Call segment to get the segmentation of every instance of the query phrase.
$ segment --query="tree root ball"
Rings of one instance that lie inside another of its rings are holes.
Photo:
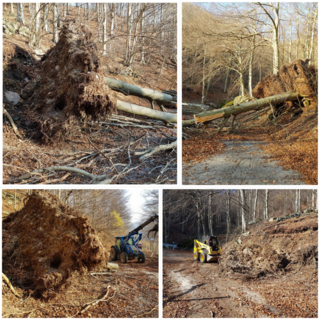
[[[317,85],[317,69],[309,65],[309,61],[297,60],[289,64],[285,65],[280,69],[279,73],[275,75],[271,75],[267,76],[260,81],[253,90],[253,98],[259,99],[283,93],[291,91],[296,91],[301,95],[310,97],[316,99]]]
[[[112,94],[110,89],[104,80],[103,74],[101,70],[97,47],[92,38],[92,34],[88,27],[80,23],[69,19],[65,22],[59,35],[59,42],[43,56],[41,64],[39,85],[31,99],[36,105],[37,117],[37,121],[40,133],[40,137],[46,142],[64,139],[68,134],[75,133],[79,128],[79,124],[85,120],[96,120],[103,119],[114,112],[116,109],[116,101]]]
[[[3,246],[4,270],[8,271],[12,279],[17,279],[32,287],[43,296],[47,292],[57,291],[73,273],[78,273],[82,274],[108,263],[108,256],[95,231],[88,222],[87,218],[82,216],[75,210],[67,205],[63,205],[57,197],[47,193],[36,192],[25,199],[25,206],[21,210],[11,214],[3,221]]]

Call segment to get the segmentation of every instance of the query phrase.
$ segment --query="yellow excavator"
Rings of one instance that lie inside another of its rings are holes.
[[[211,236],[203,236],[202,241],[194,240],[194,260],[200,260],[201,263],[212,261],[218,261],[219,256],[222,254],[222,249],[219,245],[219,242],[217,237]]]

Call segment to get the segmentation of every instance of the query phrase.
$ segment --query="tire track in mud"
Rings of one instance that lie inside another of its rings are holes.
[[[270,160],[270,155],[258,147],[264,143],[256,141],[224,141],[227,147],[225,153],[212,156],[201,163],[191,164],[183,164],[183,184],[193,185],[197,184],[206,185],[280,185],[301,185],[305,184],[302,179],[302,175],[298,172],[293,170],[286,170],[276,161]]]
[[[179,318],[183,317],[192,318],[212,318],[210,317],[225,318],[266,317],[267,315],[263,313],[262,309],[258,312],[249,305],[248,301],[252,301],[256,306],[260,305],[268,308],[275,316],[279,316],[278,310],[268,305],[264,298],[257,292],[253,291],[235,279],[223,278],[218,274],[218,264],[214,263],[208,263],[202,264],[190,258],[191,253],[187,252],[164,250],[164,281],[163,285],[164,289],[163,318]]]

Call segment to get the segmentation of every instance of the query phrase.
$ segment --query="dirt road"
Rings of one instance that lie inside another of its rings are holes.
[[[193,164],[183,164],[183,184],[220,185],[300,185],[305,184],[302,180],[302,176],[299,172],[291,170],[286,170],[280,166],[278,162],[272,161],[269,154],[262,150],[258,145],[264,143],[257,141],[223,141],[227,147],[224,153],[215,155],[201,163]]]
[[[276,278],[257,279],[253,282],[245,282],[235,278],[233,279],[218,276],[218,263],[207,263],[203,264],[198,261],[193,261],[193,256],[191,251],[182,251],[164,250],[163,265],[164,271],[163,288],[164,292],[163,309],[163,316],[166,318],[202,318],[215,317],[222,318],[287,317],[288,315],[284,309],[280,309],[277,305],[269,305],[266,297],[272,292],[276,294],[275,289],[285,285],[289,280]]]
[[[97,274],[91,273],[85,276],[76,275],[69,280],[65,288],[58,291],[52,299],[45,301],[35,296],[33,291],[19,285],[19,280],[10,279],[16,290],[22,298],[16,298],[7,287],[3,285],[2,300],[2,314],[4,318],[53,318],[58,317],[67,318],[71,317],[82,318],[131,318],[135,317],[142,318],[158,318],[158,260],[154,258],[148,258],[145,264],[137,263],[136,259],[125,264],[119,263],[119,270],[113,274]],[[108,296],[100,302],[92,306],[86,311],[81,314],[81,311],[86,304],[100,299],[107,291],[110,285]],[[7,272],[9,279],[11,275]]]

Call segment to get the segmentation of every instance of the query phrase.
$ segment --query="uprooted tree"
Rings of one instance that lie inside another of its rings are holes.
[[[76,129],[75,125],[84,120],[89,119],[96,120],[109,115],[115,111],[116,107],[116,102],[109,88],[106,84],[102,73],[96,45],[93,41],[91,31],[84,25],[68,19],[62,28],[58,43],[43,56],[39,74],[40,76],[36,89],[31,98],[36,106],[37,115],[35,120],[40,130],[41,137],[47,142],[51,139],[59,139]]]
[[[314,66],[309,66],[308,61],[296,60],[293,63],[283,66],[278,74],[274,75],[268,75],[257,84],[253,91],[254,100],[247,102],[238,104],[234,104],[228,107],[216,110],[203,112],[195,115],[193,120],[187,120],[183,122],[184,126],[200,123],[206,123],[219,118],[225,118],[223,124],[224,126],[231,115],[235,116],[239,114],[253,110],[258,110],[262,108],[270,106],[272,108],[285,103],[288,107],[292,107],[293,105],[292,101],[301,101],[298,105],[299,107],[304,105],[304,101],[308,102],[317,100],[317,70]]]
[[[18,279],[23,283],[34,288],[38,294],[44,297],[49,297],[64,284],[75,272],[84,273],[107,265],[108,256],[95,231],[88,222],[88,218],[81,216],[78,211],[62,203],[56,196],[46,193],[34,192],[25,199],[25,205],[21,210],[11,214],[3,221],[3,256],[4,260],[3,269],[10,277]]]

